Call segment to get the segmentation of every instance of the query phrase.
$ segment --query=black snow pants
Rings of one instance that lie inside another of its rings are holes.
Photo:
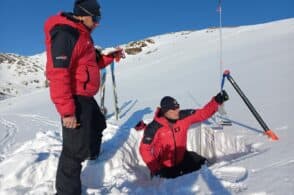
[[[200,169],[203,164],[205,164],[206,158],[203,157],[199,155],[195,152],[190,151],[186,151],[184,155],[184,157],[183,161],[179,164],[173,167],[165,167],[160,170],[159,175],[160,177],[165,178],[175,178],[182,175],[190,173],[199,169]]]
[[[81,195],[81,183],[80,176],[82,167],[81,163],[85,160],[91,159],[92,160],[96,159],[99,155],[102,138],[102,132],[106,127],[106,123],[104,115],[101,112],[97,103],[93,97],[79,96],[75,96],[74,99],[75,101],[77,122],[81,125],[74,129],[70,129],[63,126],[62,129],[63,142],[61,154],[57,170],[56,181],[56,189],[58,195]]]

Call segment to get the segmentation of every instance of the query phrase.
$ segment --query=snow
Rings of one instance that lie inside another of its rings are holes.
[[[225,108],[234,125],[215,130],[215,117],[202,124],[195,124],[189,131],[188,148],[201,154],[212,160],[215,164],[190,174],[170,180],[158,178],[150,179],[148,170],[141,158],[138,149],[143,132],[138,132],[132,128],[140,119],[150,122],[161,98],[166,95],[175,96],[183,109],[200,107],[219,91],[220,74],[219,69],[218,48],[219,34],[218,29],[206,29],[198,31],[186,31],[151,37],[156,42],[143,48],[142,52],[136,55],[129,55],[116,66],[117,88],[121,110],[119,122],[114,119],[113,99],[110,76],[108,73],[106,91],[106,104],[109,113],[108,126],[104,132],[101,156],[97,160],[84,162],[82,174],[83,194],[228,194],[249,194],[253,195],[294,194],[294,153],[293,130],[294,124],[292,112],[294,105],[293,80],[294,66],[294,18],[263,24],[223,29],[223,56],[225,69],[231,69],[231,74],[268,125],[279,137],[279,141],[272,141],[265,136],[262,129],[228,81],[224,86],[231,99],[226,103]],[[54,194],[55,175],[62,142],[60,120],[49,97],[48,89],[40,89],[0,101],[0,194]],[[29,57],[44,64],[44,53]],[[12,78],[15,83],[20,82],[21,78]],[[1,77],[6,73],[2,68]],[[96,97],[99,103],[99,93]]]
[[[46,84],[44,75],[45,53],[29,57],[27,56],[21,56],[14,54],[0,54],[0,99],[9,98],[7,97],[14,96],[29,93],[34,89],[39,88],[44,88]]]

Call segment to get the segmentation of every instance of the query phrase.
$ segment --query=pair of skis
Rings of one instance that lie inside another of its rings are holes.
[[[115,62],[119,62],[121,58],[125,58],[125,54],[122,48],[118,47],[114,48],[109,48],[102,51],[101,54],[107,56],[112,56],[114,59],[110,66],[112,82],[113,96],[114,103],[114,107],[115,117],[117,121],[118,119],[119,112],[118,101],[118,97],[117,93],[116,88],[115,70]],[[106,115],[107,117],[107,108],[105,107],[105,103],[106,83],[106,78],[107,72],[105,67],[104,69],[102,69],[100,73],[101,73],[100,96],[100,106],[101,110],[105,117]]]
[[[105,117],[106,115],[107,117],[107,109],[105,106],[105,102],[106,84],[106,77],[107,73],[106,68],[105,68],[101,70],[101,85],[100,89],[101,93],[100,100],[100,106],[101,110]],[[113,95],[114,103],[114,107],[115,117],[117,121],[118,119],[119,111],[118,102],[118,98],[116,88],[116,83],[115,76],[114,72],[115,64],[113,61],[110,66],[112,82]]]

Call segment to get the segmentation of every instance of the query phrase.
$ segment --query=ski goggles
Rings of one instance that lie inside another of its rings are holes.
[[[180,108],[180,106],[177,102],[171,109],[172,110],[176,110]]]
[[[100,23],[101,17],[102,16],[98,15],[96,16],[92,16],[92,19],[94,23]]]
[[[89,11],[83,7],[79,5],[77,6],[81,9],[90,16],[91,16],[94,23],[99,23],[101,19],[101,15],[95,15],[93,14]]]

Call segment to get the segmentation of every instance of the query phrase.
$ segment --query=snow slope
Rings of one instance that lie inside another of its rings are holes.
[[[0,53],[0,100],[8,97],[15,96],[31,92],[34,89],[39,88],[43,88],[46,86],[44,74],[45,57],[45,53],[32,56],[21,56],[16,54],[6,53]]]
[[[132,128],[140,118],[150,122],[162,96],[171,95],[177,99],[183,109],[202,106],[219,91],[220,75],[218,61],[218,46],[219,36],[218,29],[207,29],[199,31],[186,31],[151,37],[155,44],[148,44],[138,55],[127,55],[126,59],[116,66],[117,87],[121,112],[119,121],[115,121],[113,115],[111,80],[108,74],[107,81],[106,105],[109,113],[108,126],[104,133],[101,156],[95,161],[88,161],[83,164],[82,181],[84,194],[216,194],[253,194],[257,195],[276,194],[294,194],[294,180],[292,176],[294,172],[293,131],[294,123],[292,113],[294,106],[293,78],[294,68],[294,18],[263,24],[223,29],[223,55],[225,68],[230,69],[234,78],[263,118],[281,140],[274,142],[265,137],[261,128],[230,84],[226,81],[225,88],[231,97],[225,107],[234,125],[220,130],[213,130],[214,121],[210,120],[203,124],[198,124],[192,127],[189,132],[188,148],[198,152],[213,160],[215,163],[196,172],[171,180],[157,178],[150,180],[148,171],[138,152],[138,148],[143,132],[137,132]],[[27,94],[0,101],[0,194],[53,194],[56,168],[61,148],[60,120],[50,100],[47,88]]]

